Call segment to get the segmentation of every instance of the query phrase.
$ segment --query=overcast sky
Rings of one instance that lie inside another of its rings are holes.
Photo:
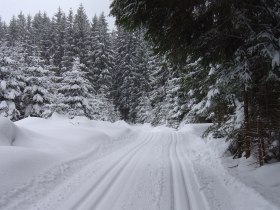
[[[109,12],[109,6],[112,0],[0,0],[0,16],[5,22],[9,22],[13,15],[18,15],[21,10],[26,15],[31,13],[32,16],[40,10],[42,12],[46,11],[51,18],[57,10],[59,6],[65,11],[66,15],[71,7],[75,13],[81,3],[82,3],[87,13],[90,20],[95,14],[99,15],[103,10],[106,16],[108,16]],[[114,19],[111,17],[107,17],[108,23],[111,30],[114,24]]]

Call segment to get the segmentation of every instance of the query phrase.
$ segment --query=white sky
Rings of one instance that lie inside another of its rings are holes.
[[[90,20],[90,22],[94,14],[100,15],[103,10],[106,16],[110,15],[109,14],[109,6],[112,0],[0,0],[0,16],[4,22],[9,22],[13,15],[18,15],[21,10],[25,15],[29,14],[33,15],[39,11],[46,12],[51,18],[55,14],[59,6],[63,9],[62,10],[68,14],[69,9],[72,8],[75,13],[80,4],[82,3]],[[109,28],[113,30],[114,22],[114,17],[106,17],[109,24]]]

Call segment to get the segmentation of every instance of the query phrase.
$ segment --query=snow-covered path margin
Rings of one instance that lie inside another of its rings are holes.
[[[49,120],[30,118],[5,126],[11,129],[5,137],[5,142],[0,145],[0,210],[130,210],[218,210],[279,209],[266,200],[255,191],[249,188],[230,175],[215,154],[199,136],[206,129],[206,125],[190,125],[182,127],[179,131],[164,127],[154,128],[148,125],[130,126],[123,122],[112,123],[92,121],[82,118],[71,120],[58,116],[54,116]],[[9,141],[14,143],[6,145]]]
[[[185,156],[191,161],[196,179],[201,187],[201,191],[203,191],[207,199],[210,209],[221,210],[233,209],[240,210],[273,210],[280,209],[280,205],[273,204],[271,200],[267,200],[257,191],[250,186],[246,185],[228,171],[231,169],[223,164],[224,158],[223,160],[222,154],[225,150],[227,146],[222,140],[212,140],[212,142],[207,142],[207,140],[200,137],[205,129],[207,128],[207,125],[194,124],[185,126],[180,130],[186,138],[186,141],[184,145]],[[215,148],[219,143],[219,149]],[[229,159],[233,159],[230,156]]]

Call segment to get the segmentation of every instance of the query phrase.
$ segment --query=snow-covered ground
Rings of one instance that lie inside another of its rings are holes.
[[[153,127],[147,124],[131,126],[121,121],[114,123],[95,121],[91,121],[85,118],[77,118],[70,120],[62,116],[54,115],[51,119],[29,118],[13,123],[6,119],[0,117],[0,210],[123,210],[182,210],[186,209],[197,210],[269,210],[280,209],[280,164],[268,165],[258,169],[244,160],[233,160],[223,155],[226,145],[222,140],[212,139],[200,139],[201,135],[208,125],[186,125],[177,130],[164,127]]]

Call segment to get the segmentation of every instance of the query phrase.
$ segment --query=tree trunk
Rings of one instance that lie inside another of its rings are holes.
[[[249,106],[248,97],[248,93],[245,87],[244,88],[243,94],[244,106],[244,145],[245,157],[248,158],[249,158],[251,154],[251,151],[250,146],[251,148],[249,133]]]
[[[265,155],[264,138],[262,134],[262,129],[260,117],[258,117],[257,122],[257,131],[258,145],[259,161],[259,165],[262,166],[263,166],[265,161],[264,159]]]

